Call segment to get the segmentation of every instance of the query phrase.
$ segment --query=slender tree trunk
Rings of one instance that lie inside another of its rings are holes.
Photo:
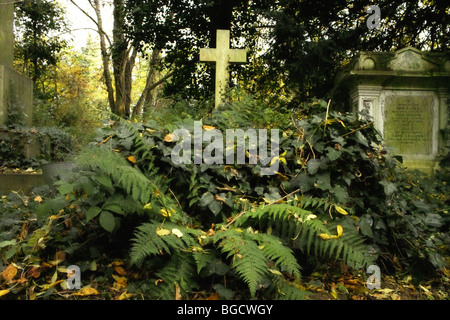
[[[125,24],[124,0],[114,0],[114,10],[113,14],[114,18],[113,35],[113,41],[114,45],[112,49],[112,57],[116,94],[116,111],[119,116],[126,117],[130,114],[128,101],[131,90],[131,78],[131,73],[132,69],[130,64],[128,42],[125,38],[124,32]]]
[[[117,114],[116,105],[114,94],[114,89],[112,83],[112,79],[109,67],[109,55],[107,50],[106,41],[106,35],[103,29],[103,24],[100,7],[99,0],[93,0],[93,4],[91,1],[92,8],[93,7],[97,17],[96,25],[97,24],[100,41],[100,46],[103,65],[103,70],[104,80],[108,96],[109,105],[112,112]]]
[[[156,49],[154,49],[149,63],[149,68],[147,76],[146,83],[145,87],[140,96],[138,101],[134,107],[133,110],[133,114],[135,115],[139,115],[141,114],[144,103],[149,95],[151,90],[149,90],[152,84],[154,83],[155,79],[156,71],[155,67],[156,63],[160,56],[161,51]]]

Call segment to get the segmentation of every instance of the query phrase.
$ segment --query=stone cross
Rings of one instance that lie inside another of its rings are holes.
[[[200,49],[200,61],[211,62],[216,62],[215,87],[215,109],[224,102],[224,94],[227,87],[229,76],[228,70],[227,70],[229,63],[243,63],[247,62],[246,55],[247,51],[244,49],[230,49],[230,30],[217,30],[216,44],[216,48],[210,48],[208,49],[204,48]]]

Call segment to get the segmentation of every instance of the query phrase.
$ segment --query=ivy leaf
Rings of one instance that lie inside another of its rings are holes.
[[[387,196],[392,195],[396,190],[397,192],[397,188],[395,184],[391,182],[386,181],[388,180],[384,180],[379,182],[384,187],[384,191]]]
[[[115,219],[113,215],[113,214],[108,211],[102,211],[99,219],[100,224],[106,231],[111,232],[114,230],[115,224]]]
[[[215,200],[210,203],[209,203],[208,207],[216,217],[218,213],[220,213],[221,210],[223,206],[222,202],[216,201]]]
[[[337,185],[333,187],[331,191],[333,194],[337,202],[341,203],[345,203],[349,201],[349,196],[347,191],[346,188],[345,188],[341,186]]]
[[[311,175],[315,174],[318,170],[320,166],[321,162],[320,160],[316,159],[312,159],[308,161],[307,166],[307,170],[310,175]]]
[[[359,131],[357,131],[355,135],[355,140],[361,144],[367,147],[369,146],[368,143],[367,138]]]
[[[331,161],[335,161],[336,160],[342,155],[342,151],[333,149],[335,148],[328,147],[326,148],[327,152],[327,156]]]

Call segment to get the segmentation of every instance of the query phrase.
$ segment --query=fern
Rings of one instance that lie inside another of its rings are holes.
[[[268,290],[272,293],[271,297],[274,297],[279,300],[304,300],[307,296],[311,294],[311,292],[305,290],[301,287],[297,281],[289,281],[280,275],[273,274],[272,277],[272,290]]]
[[[314,255],[324,257],[337,259],[341,258],[345,263],[354,268],[361,268],[373,263],[374,258],[368,254],[367,246],[364,243],[364,238],[359,234],[346,231],[343,236],[337,239],[322,240],[318,234],[332,234],[328,227],[311,212],[289,204],[277,204],[268,206],[260,206],[249,211],[236,221],[237,225],[243,226],[250,225],[255,225],[255,223],[262,223],[268,226],[274,226],[274,232],[278,232],[282,238],[288,241],[292,241],[293,246],[302,250],[309,254],[314,250]]]
[[[168,300],[175,300],[177,291],[183,296],[193,291],[191,289],[199,286],[193,281],[196,276],[195,262],[192,256],[187,254],[175,253],[171,257],[168,263],[156,273],[157,281],[154,281],[154,285],[152,293],[155,299]]]
[[[263,281],[265,277],[269,276],[272,270],[269,265],[272,261],[281,268],[297,277],[300,277],[300,267],[297,263],[292,251],[283,245],[279,238],[266,234],[260,234],[254,233],[251,229],[243,230],[233,228],[224,231],[218,232],[214,235],[214,242],[219,243],[218,246],[221,247],[222,253],[227,254],[227,258],[231,258],[231,266],[242,279],[248,285],[251,296],[254,297],[259,286]]]
[[[132,240],[132,244],[130,256],[130,262],[133,264],[137,264],[149,256],[167,253],[179,252],[184,250],[188,250],[199,243],[195,240],[200,231],[183,227],[169,222],[161,223],[153,220],[152,222],[143,224],[139,226],[134,234],[135,238]]]
[[[125,190],[128,194],[132,195],[133,199],[145,203],[149,202],[150,195],[153,191],[153,184],[140,170],[135,167],[131,167],[125,158],[119,153],[113,151],[103,146],[86,149],[77,159],[77,163],[81,166],[98,173],[103,173],[110,177],[114,185],[119,186]]]

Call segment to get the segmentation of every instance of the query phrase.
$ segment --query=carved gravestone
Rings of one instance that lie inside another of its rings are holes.
[[[8,115],[14,110],[18,115],[16,118],[25,125],[30,126],[32,122],[33,90],[33,84],[31,80],[19,74],[13,70],[14,50],[14,41],[13,25],[14,15],[14,2],[10,0],[0,0],[0,128],[8,123]]]
[[[385,145],[394,155],[401,156],[406,167],[410,169],[418,169],[428,174],[432,174],[437,167],[440,152],[444,152],[444,147],[449,145],[449,138],[445,133],[449,127],[450,89],[450,53],[425,53],[412,47],[408,47],[394,52],[375,53],[371,52],[361,52],[350,65],[348,70],[341,73],[338,77],[338,88],[346,93],[354,111],[371,116],[375,126],[382,135]]]
[[[200,49],[200,61],[209,62],[216,62],[215,81],[215,109],[224,102],[224,96],[228,84],[229,74],[228,65],[231,63],[245,63],[247,60],[247,51],[244,49],[230,49],[230,30],[222,30],[218,29],[216,37],[216,48],[204,48]]]

